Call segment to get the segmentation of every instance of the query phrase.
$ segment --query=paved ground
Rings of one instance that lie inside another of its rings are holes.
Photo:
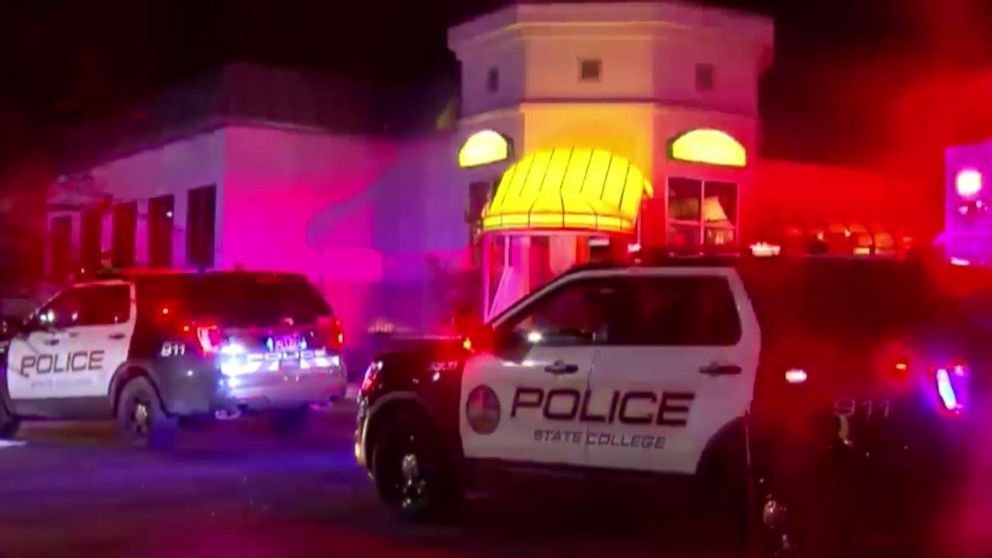
[[[320,415],[310,435],[294,440],[275,440],[258,420],[226,423],[181,434],[178,449],[167,455],[132,450],[118,445],[110,423],[29,425],[21,437],[26,446],[0,448],[0,557],[149,557],[261,558],[290,556],[435,557],[487,556],[690,556],[721,555],[703,552],[697,542],[703,536],[691,526],[661,519],[650,510],[665,508],[666,502],[625,498],[592,501],[581,494],[538,495],[471,502],[455,524],[446,526],[414,526],[401,523],[379,505],[367,479],[354,463],[351,451],[352,409],[345,408]]]

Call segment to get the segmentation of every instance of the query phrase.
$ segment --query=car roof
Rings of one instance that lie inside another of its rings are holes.
[[[304,279],[304,274],[285,272],[259,271],[229,270],[214,270],[201,272],[177,269],[124,269],[97,273],[92,277],[88,277],[73,282],[73,286],[100,284],[107,284],[119,281],[141,282],[166,281],[173,279],[180,280],[190,278],[222,278],[226,277],[235,278],[269,277],[293,279]]]
[[[809,255],[794,257],[785,256],[765,257],[722,255],[718,256],[666,256],[655,258],[645,258],[632,262],[599,263],[583,264],[571,268],[563,275],[576,274],[591,271],[599,271],[635,269],[707,268],[760,269],[771,269],[786,266],[807,266],[821,269],[880,268],[890,269],[899,268],[915,268],[927,262],[920,259],[908,258],[824,255],[820,256]]]

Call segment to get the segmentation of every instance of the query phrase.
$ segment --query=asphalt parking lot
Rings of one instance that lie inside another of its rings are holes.
[[[309,433],[296,439],[274,439],[262,421],[250,419],[208,426],[181,433],[176,450],[165,455],[133,450],[118,443],[111,423],[55,423],[27,425],[20,438],[24,446],[0,448],[0,557],[220,557],[259,558],[293,556],[570,556],[727,556],[726,552],[708,551],[698,543],[706,537],[692,528],[645,511],[665,508],[663,501],[593,500],[580,493],[472,500],[454,523],[446,525],[409,525],[400,522],[379,505],[369,481],[353,462],[351,440],[354,411],[348,405],[317,415]]]

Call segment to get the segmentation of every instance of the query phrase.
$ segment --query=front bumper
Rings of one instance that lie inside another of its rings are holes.
[[[370,464],[367,458],[367,441],[369,416],[368,407],[368,400],[359,395],[358,403],[357,424],[354,439],[354,452],[357,463],[366,470],[370,469]]]

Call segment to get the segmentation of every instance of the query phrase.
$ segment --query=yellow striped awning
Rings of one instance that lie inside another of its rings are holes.
[[[626,159],[605,150],[577,148],[559,148],[534,153],[521,159],[504,172],[489,203],[483,211],[482,224],[484,231],[571,230],[613,233],[631,233],[634,229],[643,195],[650,197],[654,194],[651,184],[640,170]]]

